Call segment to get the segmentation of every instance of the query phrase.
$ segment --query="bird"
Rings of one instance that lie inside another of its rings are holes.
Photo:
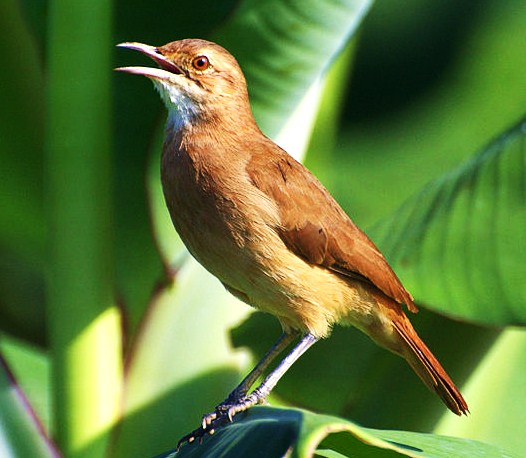
[[[229,395],[211,413],[204,415],[198,428],[181,439],[178,445],[189,442],[232,420],[236,414],[265,401],[270,392],[292,364],[316,342],[329,336],[334,325],[353,326],[366,334],[378,345],[404,358],[424,384],[440,398],[453,413],[460,415],[469,413],[467,403],[437,359],[417,334],[404,311],[418,312],[413,297],[405,288],[376,245],[360,230],[316,177],[260,130],[252,113],[246,81],[240,66],[232,54],[218,44],[203,39],[183,39],[157,47],[135,42],[125,42],[116,46],[138,51],[155,61],[156,67],[118,67],[118,71],[145,76],[153,82],[168,112],[161,158],[161,181],[167,208],[176,231],[194,258],[221,282],[230,293],[250,306],[278,317],[283,333],[265,356]],[[255,389],[250,390],[272,362],[290,346],[293,347]]]

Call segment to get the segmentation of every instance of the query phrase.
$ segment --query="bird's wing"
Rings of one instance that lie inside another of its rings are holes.
[[[271,144],[275,154],[270,157],[266,153],[270,143],[253,149],[251,159],[247,165],[247,172],[253,184],[276,202],[279,209],[281,224],[277,229],[281,238],[290,249],[310,263],[323,266],[345,276],[371,283],[384,293],[399,303],[404,303],[413,313],[418,310],[411,295],[405,289],[381,253],[371,240],[355,225],[321,183],[303,166],[275,145]]]

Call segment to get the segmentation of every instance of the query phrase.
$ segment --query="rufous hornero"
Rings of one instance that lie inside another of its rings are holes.
[[[200,427],[182,439],[179,444],[190,441],[231,420],[235,414],[262,402],[292,364],[315,342],[328,336],[333,325],[354,326],[369,336],[379,345],[404,358],[428,388],[436,392],[448,408],[457,415],[467,414],[468,406],[459,391],[433,354],[419,337],[402,309],[403,304],[412,312],[418,311],[414,301],[373,242],[355,225],[325,188],[307,169],[261,132],[251,111],[245,78],[237,61],[229,52],[215,43],[198,39],[185,39],[157,47],[136,43],[123,43],[117,46],[139,51],[154,60],[159,67],[121,67],[119,71],[146,76],[152,80],[168,110],[161,164],[161,179],[165,199],[174,226],[190,253],[236,297],[257,309],[274,315],[282,325],[283,335],[249,374],[212,413],[204,416]],[[272,361],[298,338],[298,343],[256,389],[249,391]]]

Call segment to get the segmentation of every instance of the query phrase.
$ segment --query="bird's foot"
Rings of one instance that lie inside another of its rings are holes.
[[[235,415],[248,409],[253,406],[266,403],[265,397],[256,390],[254,392],[234,401],[230,396],[222,403],[217,406],[214,411],[203,416],[201,426],[179,440],[177,447],[177,451],[184,443],[193,443],[197,438],[201,444],[203,439],[206,434],[210,435],[214,434],[217,428],[232,422]]]
[[[201,445],[203,439],[206,434],[213,435],[218,427],[222,426],[228,422],[228,416],[220,417],[213,420],[210,420],[207,425],[207,428],[203,428],[202,425],[188,434],[182,437],[177,443],[176,450],[179,450],[181,446],[186,443],[190,444],[198,440]],[[204,417],[210,417],[213,414],[209,414]]]

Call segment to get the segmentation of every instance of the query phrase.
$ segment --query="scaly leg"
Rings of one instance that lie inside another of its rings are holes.
[[[208,429],[209,434],[214,434],[214,429],[228,421],[232,421],[234,415],[247,409],[255,405],[263,403],[271,391],[281,378],[300,356],[306,352],[319,338],[307,332],[300,341],[280,363],[264,380],[253,392],[248,395],[246,394],[254,382],[276,356],[294,339],[295,335],[283,334],[278,341],[242,382],[228,397],[224,402],[219,405],[213,413],[204,416],[202,426],[191,433],[185,436],[178,442],[177,449],[185,442],[192,442],[197,438],[201,438]]]
[[[284,332],[276,342],[257,364],[254,368],[232,392],[228,396],[222,403],[217,406],[214,412],[204,416],[202,422],[203,430],[221,413],[226,410],[226,407],[236,404],[239,400],[245,398],[248,392],[254,383],[263,373],[272,361],[297,337],[298,333],[294,332],[290,333]]]
[[[255,405],[264,403],[267,397],[281,378],[301,355],[302,355],[319,339],[308,332],[300,341],[280,363],[264,380],[253,392],[237,400],[231,404],[225,403],[218,406],[220,415],[226,415],[231,422],[234,415],[247,409]]]

